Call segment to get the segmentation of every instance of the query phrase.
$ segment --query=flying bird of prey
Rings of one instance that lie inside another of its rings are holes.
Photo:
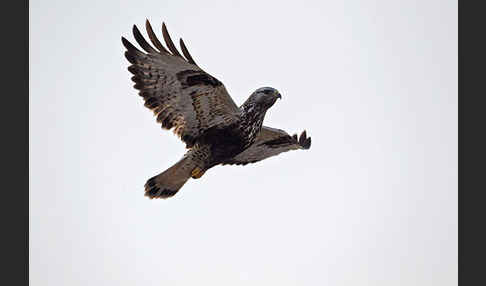
[[[235,103],[221,82],[200,68],[189,53],[182,39],[180,39],[181,55],[172,41],[165,24],[162,22],[162,34],[167,48],[161,44],[147,19],[146,31],[153,46],[148,43],[134,24],[133,29],[134,38],[145,52],[138,49],[122,36],[122,42],[126,49],[125,56],[131,64],[127,69],[133,74],[134,88],[139,90],[139,94],[144,100],[146,107],[152,110],[164,129],[173,130],[186,145],[188,150],[182,158],[170,168],[148,180],[145,185],[145,195],[151,198],[168,198],[176,194],[189,178],[198,179],[209,169],[219,164],[232,164],[243,165],[259,161],[286,151],[310,148],[311,140],[304,130],[298,138],[296,134],[291,136],[285,131],[262,125],[266,112],[281,96],[276,89],[269,87],[262,87],[253,92],[239,108]]]

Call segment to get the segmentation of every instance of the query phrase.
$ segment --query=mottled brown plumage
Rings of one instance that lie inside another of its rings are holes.
[[[153,46],[148,43],[135,25],[133,28],[134,38],[143,50],[138,49],[122,36],[122,42],[126,49],[125,56],[131,64],[128,69],[133,75],[134,86],[145,101],[145,106],[152,110],[162,127],[174,131],[186,145],[188,150],[181,160],[167,170],[148,180],[145,186],[145,195],[151,198],[167,198],[173,196],[189,178],[199,178],[209,169],[218,164],[232,164],[243,165],[259,161],[286,151],[310,148],[311,140],[304,131],[299,138],[295,135],[291,136],[282,130],[261,126],[266,112],[281,96],[275,89],[267,87],[256,90],[240,108],[236,105],[221,82],[200,68],[194,61],[182,39],[180,39],[181,55],[170,37],[165,24],[162,24],[162,35],[167,48],[162,45],[147,19],[146,24],[147,35]]]

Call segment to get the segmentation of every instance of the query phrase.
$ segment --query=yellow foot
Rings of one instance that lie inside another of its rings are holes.
[[[191,177],[194,179],[197,179],[201,177],[205,172],[206,171],[204,171],[198,167],[197,167],[193,169],[191,173]]]

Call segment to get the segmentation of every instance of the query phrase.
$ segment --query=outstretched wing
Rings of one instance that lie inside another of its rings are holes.
[[[138,89],[145,102],[145,106],[152,110],[157,117],[157,122],[161,123],[163,128],[168,129],[174,128],[173,131],[186,143],[186,147],[191,147],[199,136],[211,127],[232,124],[237,118],[239,109],[221,82],[198,67],[186,48],[184,42],[180,39],[181,50],[185,58],[181,55],[170,38],[164,23],[162,25],[162,34],[168,50],[164,47],[155,35],[150,24],[147,19],[146,24],[147,34],[155,48],[148,43],[134,24],[133,33],[136,40],[146,53],[142,52],[122,36],[122,42],[126,49],[125,56],[132,65],[127,68],[134,75],[132,79],[135,83],[134,88]]]
[[[286,132],[282,130],[263,126],[254,143],[244,151],[233,158],[223,163],[223,165],[230,164],[245,165],[249,163],[253,163],[279,154],[286,151],[302,149],[309,149],[311,145],[311,138],[306,136],[306,131],[302,132],[299,138],[295,135],[291,136]]]

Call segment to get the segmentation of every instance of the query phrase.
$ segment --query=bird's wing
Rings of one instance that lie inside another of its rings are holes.
[[[131,64],[127,69],[134,75],[132,79],[135,83],[134,88],[138,89],[145,102],[145,106],[152,110],[157,117],[157,122],[161,123],[163,128],[168,129],[174,128],[173,131],[185,142],[187,147],[191,147],[196,139],[208,129],[212,127],[228,125],[237,120],[239,109],[228,93],[223,84],[218,80],[198,67],[189,53],[181,38],[180,43],[183,56],[178,51],[171,39],[163,22],[162,27],[162,33],[167,49],[161,43],[155,35],[150,24],[147,19],[146,24],[147,34],[155,48],[148,43],[134,24],[133,33],[136,40],[145,52],[139,50],[122,36],[122,42],[126,49],[125,56]]]
[[[303,131],[299,138],[296,134],[291,136],[286,132],[282,130],[263,126],[254,143],[244,151],[231,159],[223,163],[223,165],[230,164],[245,165],[249,163],[253,163],[279,154],[286,151],[302,149],[309,149],[311,145],[311,138],[306,136],[306,131]]]

